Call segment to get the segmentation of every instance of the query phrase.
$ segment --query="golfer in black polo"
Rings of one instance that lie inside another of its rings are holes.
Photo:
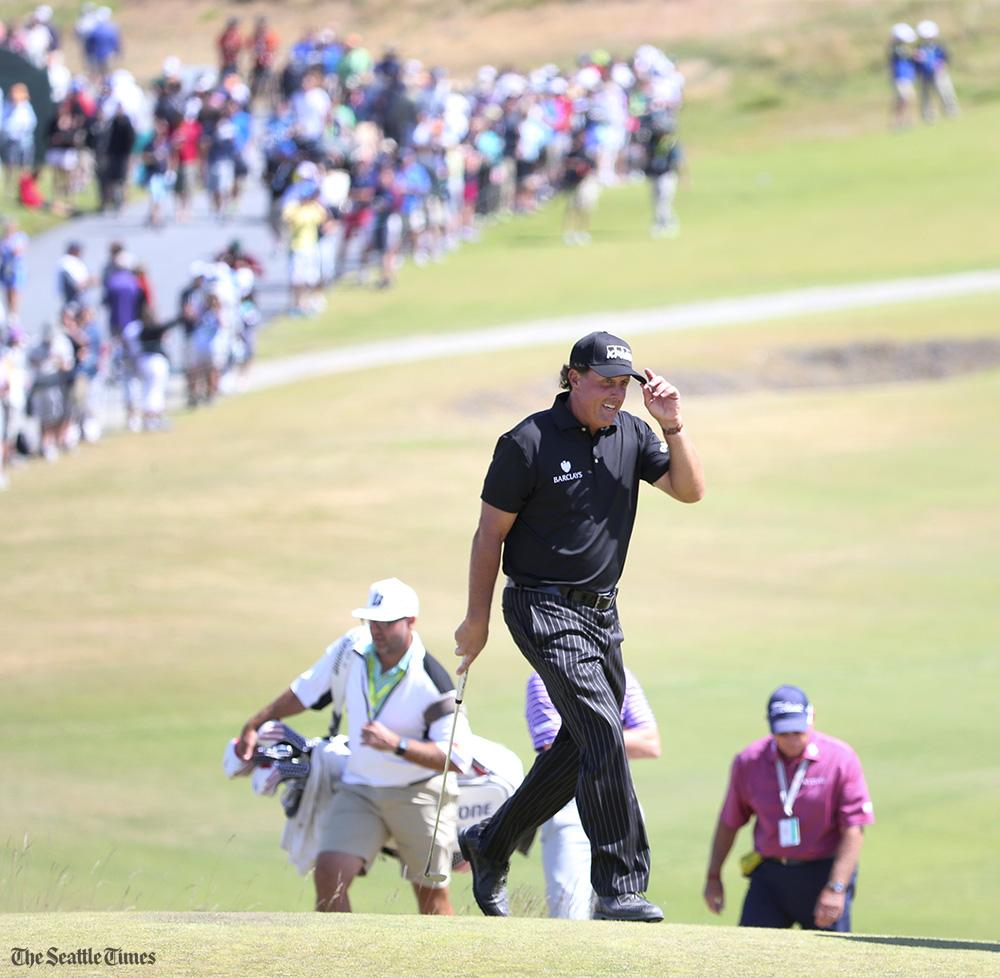
[[[456,631],[456,654],[464,658],[457,672],[465,672],[487,643],[491,601],[501,561],[508,581],[503,593],[504,617],[515,643],[542,679],[564,723],[550,749],[540,753],[519,790],[489,819],[461,833],[461,848],[472,867],[474,896],[485,915],[509,915],[505,883],[509,858],[520,835],[549,819],[575,796],[592,849],[592,883],[598,898],[595,918],[658,922],[663,912],[642,896],[648,885],[649,847],[626,760],[620,715],[625,686],[616,595],[634,522],[640,480],[646,481],[677,500],[694,503],[703,496],[703,473],[681,419],[679,392],[660,375],[633,370],[631,348],[619,337],[599,331],[576,342],[560,377],[563,389],[550,409],[531,415],[499,439],[483,488],[481,516],[472,546],[467,616]],[[641,382],[645,404],[661,433],[621,409],[632,377]]]

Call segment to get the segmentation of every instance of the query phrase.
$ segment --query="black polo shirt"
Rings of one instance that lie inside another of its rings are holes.
[[[551,408],[530,416],[499,438],[481,495],[483,502],[517,516],[503,547],[503,571],[516,582],[523,585],[563,584],[595,591],[614,589],[623,570],[635,516],[640,480],[655,483],[669,468],[669,448],[643,420],[621,410],[615,423],[592,436],[568,408],[569,391],[559,394]]]

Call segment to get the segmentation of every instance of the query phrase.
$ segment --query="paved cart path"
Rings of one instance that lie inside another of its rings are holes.
[[[591,330],[606,329],[629,336],[694,328],[741,325],[789,317],[1000,292],[1000,270],[986,269],[954,274],[821,287],[673,305],[653,309],[587,314],[515,323],[467,331],[411,336],[256,362],[244,388],[251,392],[307,378],[348,371],[509,349],[529,343],[566,343]],[[110,241],[119,240],[151,271],[160,318],[174,315],[179,293],[189,280],[190,264],[218,253],[235,237],[266,266],[257,291],[265,322],[284,312],[287,302],[285,253],[276,251],[264,219],[268,197],[258,178],[251,174],[235,215],[222,224],[210,212],[205,194],[196,194],[191,222],[152,229],[145,224],[147,204],[138,199],[117,216],[93,214],[74,219],[32,239],[28,257],[23,320],[32,332],[40,322],[57,316],[58,302],[55,283],[57,262],[71,239],[84,243],[86,261],[95,274],[101,273]],[[121,422],[121,408],[112,397],[107,405],[109,427]]]
[[[182,224],[173,220],[167,204],[167,225],[156,230],[145,224],[149,206],[140,194],[117,215],[92,213],[76,217],[32,238],[26,258],[27,278],[23,294],[22,319],[29,334],[37,333],[41,323],[56,319],[60,305],[57,289],[57,271],[59,263],[69,241],[80,241],[84,249],[83,257],[93,275],[101,276],[111,241],[119,241],[148,269],[154,290],[157,316],[163,321],[176,315],[179,294],[190,280],[190,266],[196,260],[209,260],[238,238],[246,251],[264,261],[265,273],[257,288],[263,313],[270,319],[288,306],[284,253],[273,253],[272,236],[265,222],[269,197],[258,176],[248,175],[237,211],[223,223],[210,212],[207,196],[201,192],[194,194],[190,222]],[[90,293],[91,301],[100,306],[100,288]]]
[[[464,332],[412,336],[287,357],[256,363],[246,389],[258,390],[306,378],[368,368],[502,350],[545,343],[567,343],[590,331],[607,330],[632,338],[637,335],[697,328],[751,324],[780,318],[1000,292],[1000,270],[983,270],[956,274],[807,289],[682,304],[647,310],[600,313],[531,321]]]

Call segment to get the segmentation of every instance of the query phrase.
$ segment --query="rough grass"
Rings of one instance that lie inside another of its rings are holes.
[[[485,978],[548,975],[570,978],[648,978],[665,974],[682,978],[783,978],[791,974],[828,978],[865,978],[877,974],[924,978],[975,978],[993,974],[1000,943],[724,929],[673,925],[646,926],[570,921],[419,918],[359,915],[334,918],[283,914],[221,915],[140,914],[68,914],[55,918],[37,915],[0,917],[0,939],[9,947],[21,946],[45,953],[51,946],[64,953],[85,947],[100,951],[107,947],[156,954],[155,966],[114,967],[115,974],[165,973],[177,978],[241,978],[249,974],[319,978],[334,972],[370,978]],[[104,974],[107,967],[97,967],[72,973]]]

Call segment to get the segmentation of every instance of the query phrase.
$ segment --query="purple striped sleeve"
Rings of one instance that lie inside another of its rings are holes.
[[[626,668],[626,689],[622,712],[623,729],[634,729],[642,727],[656,727],[657,723],[651,707],[638,681],[632,672]]]
[[[561,726],[561,718],[552,703],[541,677],[535,672],[528,678],[525,709],[528,728],[535,750],[539,751],[552,744]]]

